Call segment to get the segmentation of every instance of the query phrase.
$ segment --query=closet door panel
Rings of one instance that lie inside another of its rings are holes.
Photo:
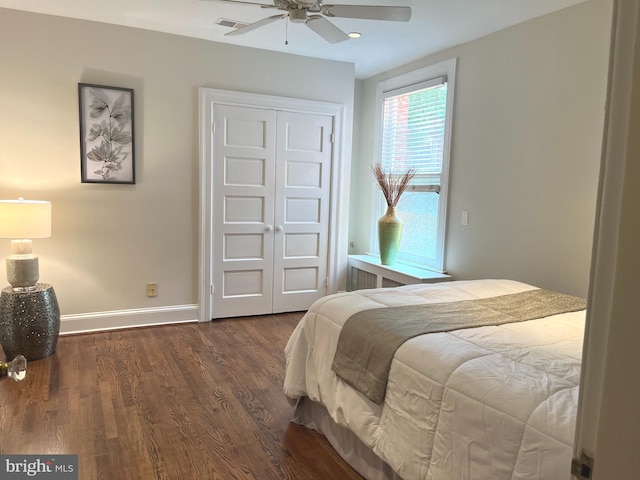
[[[269,313],[272,309],[273,245],[274,233],[275,138],[276,118],[275,111],[223,105],[215,105],[213,208],[214,215],[213,236],[213,274],[214,282],[213,305],[213,318]]]
[[[317,299],[326,294],[327,256],[329,227],[330,175],[331,169],[333,120],[331,116],[288,112],[278,112],[277,122],[276,185],[274,259],[273,312],[305,310]]]

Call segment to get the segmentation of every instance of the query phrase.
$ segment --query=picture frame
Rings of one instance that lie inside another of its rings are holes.
[[[135,184],[134,111],[134,89],[83,83],[78,83],[81,165],[81,183]]]

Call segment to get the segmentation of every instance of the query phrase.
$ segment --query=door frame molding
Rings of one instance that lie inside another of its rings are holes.
[[[199,91],[199,128],[200,132],[199,161],[199,263],[198,268],[199,322],[207,322],[212,320],[212,296],[213,274],[212,254],[213,242],[213,199],[212,195],[213,177],[212,160],[214,155],[213,110],[216,104],[261,108],[303,113],[331,115],[334,120],[333,159],[331,170],[329,220],[329,240],[327,273],[328,281],[327,292],[332,293],[338,292],[339,273],[346,269],[347,249],[349,182],[349,172],[347,163],[344,159],[343,139],[345,138],[344,126],[345,106],[340,104],[304,99],[250,93],[201,87]]]
[[[612,440],[611,429],[600,429],[600,422],[617,418],[603,402],[605,396],[608,371],[614,372],[626,367],[618,360],[625,358],[623,354],[611,355],[610,333],[616,328],[616,323],[624,323],[623,316],[616,316],[615,300],[625,299],[624,293],[620,293],[621,298],[616,298],[616,290],[623,291],[619,284],[625,282],[626,276],[619,277],[618,264],[621,260],[620,253],[620,233],[623,222],[630,221],[630,215],[622,216],[626,166],[636,159],[637,148],[631,140],[638,100],[634,100],[637,91],[635,76],[639,68],[637,45],[640,38],[640,8],[637,2],[623,2],[617,1],[613,3],[608,83],[595,224],[582,361],[573,455],[576,459],[584,451],[597,458],[597,464],[613,469],[608,472],[635,472],[635,458],[624,457],[626,461],[621,462],[622,456],[629,449],[619,449],[620,455],[611,455],[612,450],[602,451],[602,444]],[[639,418],[636,413],[626,414],[623,421],[632,422]],[[600,474],[597,466],[593,473],[593,478],[609,478],[606,472]],[[615,345],[617,350],[631,355],[631,351],[624,350],[628,345]],[[610,389],[609,398],[620,394],[618,389]],[[632,380],[629,388],[638,390],[638,383]],[[624,441],[629,440],[628,429],[620,438]],[[617,326],[629,333],[633,329]],[[601,451],[597,451],[601,441]],[[616,377],[613,384],[620,379]]]

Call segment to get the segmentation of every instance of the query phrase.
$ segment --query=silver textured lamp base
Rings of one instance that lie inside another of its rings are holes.
[[[39,264],[38,257],[31,255],[12,255],[6,258],[7,279],[14,291],[36,290],[36,283],[39,278]]]
[[[27,291],[15,291],[10,287],[3,289],[0,295],[0,342],[8,358],[13,358],[20,354],[25,356],[29,361],[40,359],[55,353],[59,334],[60,322],[60,312],[56,296],[53,287],[48,284],[36,284],[35,290]]]
[[[39,278],[39,264],[38,257],[32,253],[32,241],[29,239],[15,239],[11,241],[11,250],[12,254],[6,259],[7,275],[7,279],[14,291],[36,290],[36,283]]]

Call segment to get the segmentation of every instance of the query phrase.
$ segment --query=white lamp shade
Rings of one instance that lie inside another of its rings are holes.
[[[51,236],[51,203],[47,201],[28,200],[20,199],[18,200],[0,200],[0,238],[21,239],[46,238]]]

